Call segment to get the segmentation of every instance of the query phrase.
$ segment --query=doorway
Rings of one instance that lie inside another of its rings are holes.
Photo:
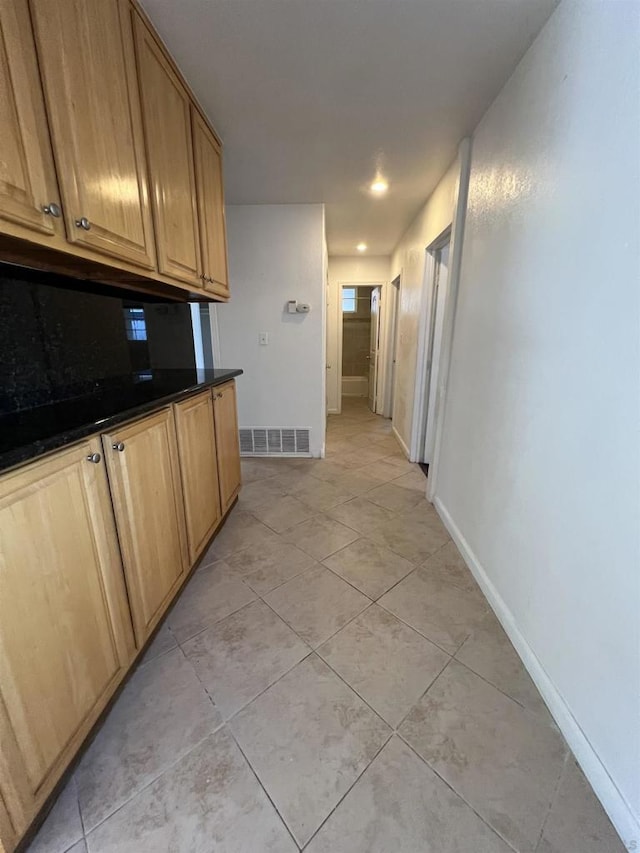
[[[350,285],[341,285],[340,309],[341,313],[341,395],[343,399],[357,397],[367,400],[373,398],[375,406],[376,387],[377,341],[378,336],[380,288],[373,285]],[[372,305],[376,311],[375,318],[372,314]]]
[[[442,369],[446,320],[449,297],[451,228],[449,228],[426,250],[426,258],[424,278],[424,303],[418,351],[418,368],[416,374],[416,392],[411,446],[413,458],[423,466],[426,474],[429,465],[434,461],[439,412],[442,403],[444,390],[442,386],[445,377]]]

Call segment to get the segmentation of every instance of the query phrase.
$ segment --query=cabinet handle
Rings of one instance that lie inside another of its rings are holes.
[[[61,216],[61,209],[58,204],[52,202],[47,204],[42,207],[43,212],[48,215],[58,218]]]
[[[123,452],[125,448],[125,444],[122,442],[117,442],[112,445],[113,449],[119,452]]]
[[[91,226],[90,221],[86,217],[82,217],[79,219],[75,220],[75,225],[79,228],[81,228],[86,231],[90,230]]]
[[[98,453],[92,453],[87,456],[87,460],[95,464],[99,463],[101,460],[101,455]]]

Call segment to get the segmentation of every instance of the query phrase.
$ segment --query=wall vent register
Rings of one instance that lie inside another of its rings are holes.
[[[253,428],[243,428],[239,429],[240,441],[240,456],[300,455],[310,457],[310,428]]]

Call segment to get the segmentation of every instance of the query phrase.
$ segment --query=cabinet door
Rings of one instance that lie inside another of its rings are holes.
[[[154,267],[155,261],[138,93],[136,85],[131,23],[128,4],[120,0],[30,0],[39,58],[68,235],[70,241],[148,268]]]
[[[185,507],[186,522],[190,561],[193,565],[210,538],[221,518],[221,512],[217,466],[217,458],[212,399],[209,391],[175,405],[176,430]]]
[[[0,479],[0,743],[0,798],[5,803],[17,835],[21,834],[42,804],[116,688],[133,656],[133,638],[104,462],[89,459],[102,450],[96,438]]]
[[[218,455],[218,472],[222,513],[226,512],[237,494],[241,484],[241,475],[235,382],[232,381],[213,389],[215,430]]]
[[[111,489],[130,599],[137,642],[140,647],[161,617],[184,577],[188,564],[184,525],[184,514],[173,417],[169,408],[102,437],[107,460]]]
[[[57,236],[64,245],[63,225],[60,216],[60,204],[38,69],[28,4],[28,0],[0,0],[0,126],[2,130],[2,153],[0,157],[0,219],[14,223],[48,239],[40,242],[49,242]]]
[[[192,120],[199,221],[203,271],[205,276],[205,289],[221,296],[229,297],[227,262],[226,231],[225,221],[221,149],[199,112],[192,106]]]
[[[157,245],[159,272],[197,286],[202,284],[190,116],[190,101],[187,93],[153,34],[136,13],[134,17],[136,45],[146,144],[150,173]]]

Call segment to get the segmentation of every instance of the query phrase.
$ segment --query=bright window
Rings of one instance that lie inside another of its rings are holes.
[[[343,313],[357,313],[357,292],[356,288],[343,288],[342,293],[342,309]]]
[[[137,341],[147,341],[147,333],[144,312],[144,308],[138,307],[124,307],[125,323],[125,327],[128,340]]]

